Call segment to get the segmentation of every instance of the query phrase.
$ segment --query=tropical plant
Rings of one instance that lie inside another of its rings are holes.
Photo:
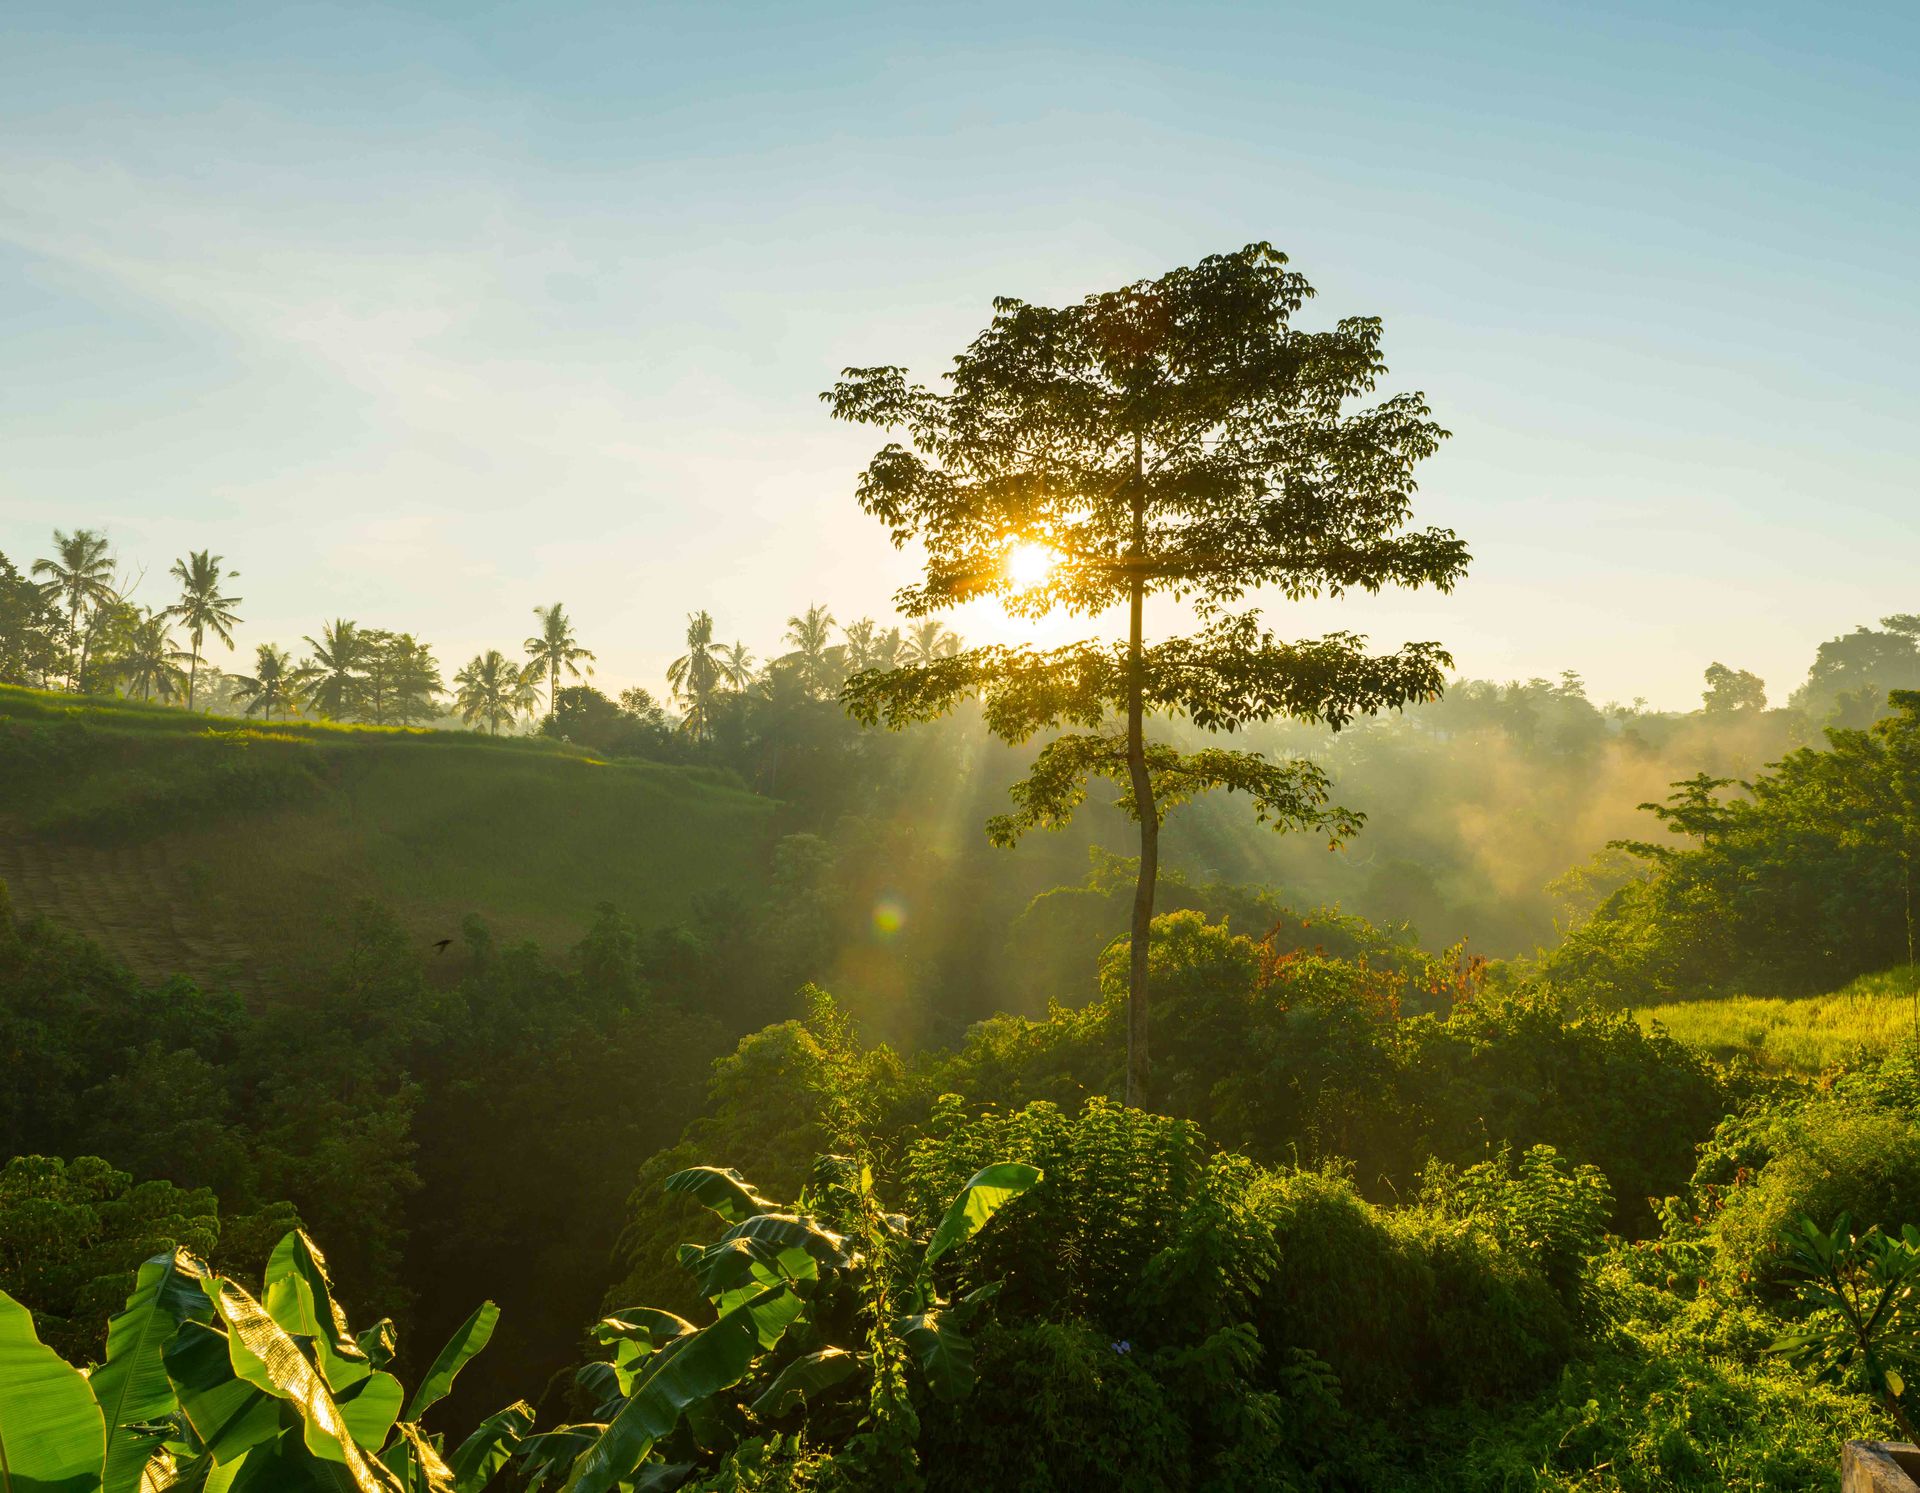
[[[258,1298],[177,1247],[143,1263],[125,1307],[109,1326],[104,1361],[84,1375],[38,1341],[30,1312],[0,1292],[0,1486],[80,1493],[130,1493],[169,1487],[339,1488],[354,1493],[479,1493],[503,1467],[532,1427],[532,1411],[518,1403],[489,1418],[453,1451],[421,1418],[447,1394],[460,1370],[490,1340],[499,1312],[486,1302],[452,1335],[410,1398],[389,1372],[396,1342],[390,1321],[352,1335],[318,1249],[298,1230],[285,1235],[269,1258]]]
[[[138,693],[143,700],[151,700],[156,694],[164,702],[185,691],[189,674],[180,666],[189,660],[189,654],[177,648],[167,626],[168,615],[147,609],[127,631],[122,652],[115,666],[128,692]]]
[[[523,686],[523,671],[496,648],[475,657],[454,676],[456,708],[467,725],[485,724],[489,734],[497,735],[500,725],[512,723],[519,708],[518,702]]]
[[[910,665],[929,665],[941,659],[953,657],[960,651],[961,639],[936,618],[926,618],[911,626],[907,631],[905,641],[901,649],[901,661]]]
[[[813,696],[822,696],[837,688],[845,673],[843,649],[830,641],[835,620],[825,605],[815,604],[802,613],[788,618],[785,639],[791,650],[783,659],[791,668],[802,691]]]
[[[61,634],[64,624],[51,599],[49,587],[27,580],[5,556],[0,553],[0,682],[17,684],[44,683],[51,672],[59,666]]]
[[[743,642],[737,642],[721,650],[720,661],[722,676],[730,689],[737,691],[743,690],[753,680],[756,658]]]
[[[187,630],[191,645],[188,677],[187,708],[192,710],[205,637],[210,632],[230,649],[234,647],[231,629],[240,619],[235,611],[242,598],[220,594],[224,585],[239,573],[222,570],[223,557],[202,549],[176,561],[169,573],[182,584],[181,598],[166,614],[178,619]]]
[[[1773,1351],[1822,1378],[1852,1384],[1879,1398],[1909,1441],[1917,1440],[1906,1399],[1907,1378],[1920,1374],[1920,1304],[1914,1299],[1920,1282],[1920,1229],[1906,1224],[1896,1239],[1874,1227],[1856,1236],[1847,1213],[1840,1214],[1826,1231],[1804,1215],[1779,1237],[1791,1270],[1801,1277],[1795,1295],[1807,1317],[1774,1344]]]
[[[324,624],[319,640],[307,635],[303,640],[312,652],[293,674],[293,685],[323,718],[329,720],[349,720],[357,711],[361,697],[364,648],[358,624],[343,618]]]
[[[1047,744],[988,835],[1009,846],[1031,827],[1064,825],[1084,798],[1089,777],[1112,778],[1140,832],[1140,854],[1131,924],[1127,1097],[1138,1104],[1148,1095],[1148,934],[1153,914],[1161,817],[1172,807],[1214,787],[1248,794],[1260,819],[1341,840],[1359,828],[1360,816],[1328,804],[1329,779],[1308,760],[1209,747],[1189,752],[1146,738],[1147,714],[1183,715],[1205,730],[1228,730],[1281,716],[1340,727],[1355,716],[1438,696],[1451,658],[1434,642],[1371,658],[1352,633],[1288,644],[1262,628],[1258,612],[1226,609],[1263,586],[1295,599],[1428,583],[1447,590],[1465,573],[1467,550],[1449,530],[1408,533],[1415,467],[1444,437],[1417,393],[1347,412],[1385,373],[1377,319],[1350,317],[1319,333],[1290,325],[1312,289],[1269,244],[1254,244],[1060,309],[999,299],[991,325],[955,361],[949,394],[910,384],[900,367],[851,368],[825,398],[836,418],[906,431],[912,448],[891,442],[870,461],[857,486],[861,507],[887,525],[894,544],[926,543],[925,579],[897,594],[899,610],[915,618],[986,595],[1021,617],[1128,610],[1125,642],[1088,641],[1050,650],[994,646],[850,680],[842,697],[858,720],[898,727],[944,715],[963,697],[983,695],[988,726],[1009,743],[1076,726]],[[1144,635],[1144,601],[1154,593],[1186,597],[1200,608],[1202,631],[1149,646]]]
[[[377,725],[403,725],[432,720],[438,712],[434,700],[445,688],[430,648],[409,634],[371,629],[360,632],[360,680],[358,713],[361,718]]]
[[[876,647],[877,624],[872,618],[864,617],[842,627],[842,647],[846,668],[849,674],[859,672],[871,666]]]
[[[595,655],[577,643],[571,621],[565,614],[562,604],[556,603],[549,607],[536,606],[533,610],[541,628],[522,645],[528,653],[528,669],[538,677],[545,674],[549,683],[547,703],[549,712],[554,709],[558,698],[560,676],[563,670],[576,679],[582,676],[581,663],[586,663],[585,673],[590,676]]]
[[[700,1327],[669,1312],[639,1307],[609,1314],[593,1331],[614,1356],[581,1369],[580,1384],[599,1404],[594,1423],[561,1427],[530,1439],[525,1454],[535,1487],[564,1472],[566,1493],[598,1493],[633,1485],[645,1466],[645,1487],[669,1490],[697,1475],[701,1466],[759,1452],[803,1409],[815,1440],[824,1430],[817,1403],[849,1380],[882,1372],[880,1343],[902,1342],[937,1398],[957,1401],[973,1387],[973,1356],[965,1325],[996,1289],[979,1287],[958,1304],[941,1298],[935,1266],[979,1232],[999,1210],[1043,1179],[1037,1167],[1001,1162],[981,1169],[953,1197],[933,1231],[916,1236],[903,1219],[878,1208],[871,1169],[844,1156],[823,1156],[814,1167],[814,1183],[788,1208],[765,1197],[735,1171],[703,1165],[667,1177],[665,1190],[694,1200],[728,1226],[712,1245],[683,1244],[678,1259],[716,1310],[714,1320]],[[864,1214],[882,1222],[893,1246],[875,1254],[847,1226]],[[905,1280],[889,1278],[905,1263]],[[886,1320],[869,1321],[878,1306]]]
[[[79,625],[82,615],[117,599],[109,542],[104,534],[88,529],[79,529],[70,534],[54,530],[55,557],[36,559],[31,568],[32,575],[47,577],[52,595],[67,606],[67,632],[78,646],[78,655],[71,674],[70,686],[78,691],[85,671],[86,638]]]
[[[714,622],[709,612],[703,610],[688,616],[686,635],[686,652],[668,665],[667,678],[676,698],[683,706],[682,728],[697,739],[711,735],[713,696],[728,677],[723,650],[714,644]]]
[[[256,646],[255,674],[234,676],[232,681],[235,697],[247,701],[246,713],[249,717],[258,711],[270,722],[276,708],[284,717],[295,702],[294,671],[290,654],[271,642]]]

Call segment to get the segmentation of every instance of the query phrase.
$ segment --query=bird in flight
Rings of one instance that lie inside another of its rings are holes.
[[[438,954],[444,954],[450,946],[452,941],[450,937],[446,937],[436,941],[433,946]]]

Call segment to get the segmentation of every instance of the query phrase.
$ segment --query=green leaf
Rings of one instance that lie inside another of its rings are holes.
[[[674,1173],[663,1185],[666,1192],[685,1194],[730,1223],[739,1223],[757,1213],[779,1211],[781,1205],[758,1194],[739,1173],[731,1169],[700,1166]]]
[[[242,1457],[251,1447],[276,1436],[279,1429],[279,1401],[234,1374],[226,1333],[196,1320],[184,1321],[162,1354],[167,1375],[190,1426],[216,1462],[224,1467]]]
[[[1888,1391],[1896,1398],[1904,1394],[1904,1381],[1898,1371],[1892,1368],[1887,1368],[1884,1372],[1884,1377]]]
[[[177,1250],[144,1261],[123,1310],[109,1321],[105,1361],[90,1375],[90,1387],[104,1417],[107,1441],[103,1486],[106,1493],[140,1493],[143,1472],[151,1455],[164,1438],[162,1430],[145,1428],[176,1410],[177,1400],[162,1359],[163,1350],[184,1320],[204,1321],[212,1312],[200,1283],[206,1269],[190,1254]]]
[[[902,1338],[919,1363],[935,1395],[942,1400],[955,1401],[965,1397],[975,1381],[972,1343],[943,1310],[933,1310],[900,1319],[898,1327]]]
[[[454,1332],[420,1383],[406,1409],[406,1420],[418,1423],[426,1410],[447,1395],[460,1369],[488,1344],[501,1313],[495,1303],[486,1301]]]
[[[455,1493],[450,1469],[433,1444],[412,1422],[401,1421],[395,1428],[394,1442],[380,1458],[385,1467],[397,1477],[408,1493]]]
[[[92,1493],[100,1487],[106,1445],[103,1415],[85,1378],[37,1338],[31,1313],[8,1295],[0,1291],[0,1493]]]
[[[752,1405],[753,1414],[764,1419],[778,1419],[857,1373],[860,1360],[841,1348],[827,1348],[794,1360],[785,1367]]]
[[[517,1402],[485,1419],[456,1449],[448,1461],[456,1493],[481,1493],[492,1479],[511,1459],[534,1425],[534,1412],[525,1402]]]
[[[574,1465],[564,1493],[608,1493],[619,1481],[630,1477],[657,1441],[669,1433],[688,1407],[739,1382],[750,1370],[762,1348],[776,1342],[800,1312],[803,1302],[786,1288],[774,1288],[721,1314],[714,1322],[655,1354],[627,1402]]]
[[[303,1231],[296,1229],[283,1237],[270,1256],[263,1278],[262,1303],[272,1319],[291,1335],[313,1337],[319,1352],[320,1364],[333,1391],[341,1392],[374,1368],[366,1352],[350,1334],[345,1313],[334,1299],[323,1253]]]
[[[306,1447],[323,1463],[339,1464],[355,1493],[403,1493],[396,1479],[361,1447],[325,1379],[309,1361],[283,1327],[255,1299],[231,1281],[222,1278],[207,1285],[218,1315],[228,1328],[228,1349],[235,1374],[269,1393],[292,1404],[300,1413]],[[397,1410],[398,1394],[390,1400]]]
[[[1000,1208],[1042,1180],[1043,1174],[1039,1169],[1022,1163],[1002,1162],[984,1168],[974,1176],[954,1199],[928,1245],[923,1260],[923,1269],[929,1269],[942,1255],[971,1238],[989,1221]]]
[[[370,1365],[375,1368],[384,1368],[392,1362],[397,1352],[397,1340],[394,1325],[390,1318],[384,1318],[371,1326],[355,1334],[355,1343],[366,1356]]]

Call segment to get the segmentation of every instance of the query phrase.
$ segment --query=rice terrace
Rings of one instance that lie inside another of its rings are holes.
[[[1558,6],[722,5],[25,5],[0,17],[0,1492],[4,1493],[1890,1493],[1920,1487],[1920,433],[1911,159],[1913,7]]]

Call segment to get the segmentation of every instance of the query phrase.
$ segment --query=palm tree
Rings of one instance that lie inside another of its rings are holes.
[[[246,713],[249,717],[259,709],[270,722],[275,708],[279,708],[284,718],[293,703],[295,673],[290,655],[275,644],[265,643],[256,647],[256,675],[232,677],[234,696],[248,701]]]
[[[860,672],[872,667],[877,641],[877,625],[872,618],[861,618],[843,628],[843,655],[847,671],[851,674]]]
[[[78,660],[70,676],[70,687],[78,691],[85,671],[88,638],[80,633],[79,620],[82,613],[118,599],[113,582],[113,564],[105,534],[81,528],[70,535],[54,530],[56,558],[36,559],[31,567],[32,575],[48,577],[52,596],[66,605],[68,613],[68,632],[80,645]]]
[[[735,691],[744,690],[754,677],[755,657],[743,642],[737,641],[732,645],[719,651],[721,674],[726,684]]]
[[[883,670],[891,670],[900,666],[905,645],[900,628],[895,626],[874,640],[870,657],[870,667]]]
[[[210,631],[231,650],[234,646],[230,628],[241,620],[234,610],[242,598],[219,594],[224,582],[238,577],[238,572],[222,572],[223,557],[203,550],[176,561],[169,573],[182,584],[182,599],[167,611],[187,628],[191,645],[187,708],[193,710],[198,666],[206,633]]]
[[[516,669],[512,683],[511,702],[516,713],[530,717],[538,713],[540,698],[539,690],[543,681],[540,667],[529,664]]]
[[[903,663],[916,665],[926,664],[958,654],[961,639],[937,619],[928,618],[912,626],[901,649]]]
[[[801,615],[789,617],[785,640],[793,646],[785,661],[791,663],[801,688],[807,693],[817,697],[837,686],[836,674],[840,672],[843,650],[829,641],[835,620],[824,605],[815,604]]]
[[[339,720],[356,713],[363,682],[360,672],[364,650],[356,623],[342,619],[323,625],[321,639],[303,638],[313,654],[294,671],[292,682],[324,719]]]
[[[529,656],[528,667],[549,677],[548,713],[556,708],[560,674],[563,668],[575,678],[581,677],[580,660],[592,661],[596,655],[577,645],[570,620],[565,616],[562,604],[557,603],[550,607],[534,607],[534,613],[541,626],[541,631],[523,644]],[[590,663],[585,671],[588,676],[593,672]]]
[[[512,722],[516,713],[516,701],[533,692],[535,685],[528,677],[528,672],[516,665],[496,648],[475,657],[454,676],[456,708],[468,726],[484,721],[490,735],[497,735],[500,724]]]
[[[190,656],[177,648],[168,632],[168,615],[147,609],[143,616],[127,630],[124,655],[118,661],[117,670],[125,682],[129,696],[137,690],[143,700],[150,700],[157,691],[163,703],[177,693],[188,677],[180,664]]]
[[[724,651],[713,645],[714,623],[710,613],[703,611],[689,615],[686,636],[687,653],[670,663],[666,677],[677,699],[687,705],[682,727],[697,738],[707,736],[711,726],[711,699],[719,685],[727,678]]]

